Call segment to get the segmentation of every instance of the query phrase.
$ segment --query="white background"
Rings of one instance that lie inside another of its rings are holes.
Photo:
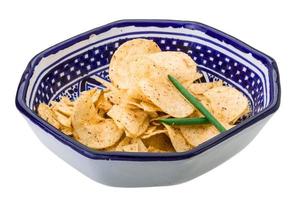
[[[108,198],[131,199],[185,199],[189,198],[206,199],[300,199],[299,189],[300,185],[300,133],[299,129],[300,120],[299,115],[300,107],[299,92],[300,31],[299,27],[300,11],[296,1],[261,1],[194,1],[154,1],[116,1],[112,0],[104,1],[42,1],[13,1],[0,1],[0,66],[1,70],[0,87],[1,94],[0,103],[1,130],[0,143],[0,199],[59,199],[104,199]],[[280,109],[268,123],[255,140],[243,151],[222,165],[200,177],[183,184],[165,187],[143,188],[115,188],[102,185],[90,180],[58,158],[39,142],[21,115],[16,109],[14,103],[14,98],[19,79],[29,60],[36,54],[48,47],[75,35],[112,21],[127,18],[160,18],[199,21],[217,28],[236,37],[275,58],[280,70],[282,89],[282,101]]]

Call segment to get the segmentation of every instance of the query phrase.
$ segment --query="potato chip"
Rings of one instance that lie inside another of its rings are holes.
[[[100,122],[104,118],[101,118],[98,114],[96,109],[92,101],[92,96],[95,91],[91,90],[90,90],[81,94],[75,103],[74,107],[74,111],[71,117],[73,127],[75,128],[73,129],[77,129],[81,128],[87,124],[91,124]]]
[[[138,137],[143,134],[144,134],[147,129],[149,125],[149,121],[148,114],[146,118],[140,127],[139,128],[138,134],[137,134],[130,132],[129,132],[128,136],[129,135],[133,138]]]
[[[149,127],[149,122],[150,121],[146,120],[139,126],[138,133],[133,133],[129,131],[124,127],[125,128],[125,132],[126,136],[131,137],[129,138],[134,138],[138,137],[143,134],[144,134],[147,129],[148,125]]]
[[[167,75],[169,74],[173,76],[179,81],[182,83],[193,81],[199,78],[199,74],[197,74],[197,72],[196,63],[186,54],[182,52],[179,52],[166,51],[162,52],[159,52],[146,55],[153,61],[156,69],[155,70],[160,73],[155,74],[159,76],[163,79],[167,79]]]
[[[123,89],[127,89],[130,87],[131,83],[130,79],[132,70],[130,70],[130,66],[129,63],[140,55],[151,53],[153,53],[161,51],[157,44],[154,42],[150,40],[142,39],[133,39],[121,45],[115,52],[112,57],[111,62],[110,60],[109,72],[110,80],[111,78],[113,84],[119,88]],[[136,71],[140,70],[137,67]]]
[[[68,117],[57,111],[55,112],[54,112],[56,120],[62,125],[66,127],[71,127],[71,117]]]
[[[96,109],[101,109],[105,112],[107,112],[112,106],[112,105],[108,99],[106,98],[105,97],[103,91],[99,96],[97,102],[95,104]]]
[[[125,90],[113,89],[115,90],[111,90],[104,93],[104,97],[110,101],[111,103],[119,105],[120,103],[121,105],[122,99],[126,98],[126,92]]]
[[[157,118],[159,116],[158,113],[159,112],[147,112],[147,114],[148,114],[150,118]]]
[[[235,125],[239,120],[240,119],[249,117],[251,111],[249,105],[248,105],[246,109],[238,116],[232,120],[231,124],[230,122],[231,125]]]
[[[117,89],[112,83],[103,79],[99,77],[94,77],[94,81],[95,80],[101,84],[108,90],[113,90]]]
[[[164,124],[168,132],[168,135],[173,146],[177,153],[178,152],[182,152],[190,150],[192,148],[190,144],[187,143],[187,142],[180,131],[181,130],[179,130],[168,125],[166,125]]]
[[[139,82],[139,86],[145,95],[158,107],[163,111],[168,114],[174,117],[185,117],[191,114],[194,110],[194,109],[191,104],[184,99],[184,98],[170,82],[164,81],[152,81],[148,79],[144,79]]]
[[[126,95],[127,95],[127,99],[132,100],[132,99],[144,102],[152,103],[148,98],[142,91],[138,86],[138,83],[137,83],[135,88],[132,88],[128,89]]]
[[[210,124],[202,124],[204,125],[199,125],[183,126],[179,126],[181,132],[184,137],[188,143],[194,147],[195,147],[204,142],[214,137],[219,134],[219,132],[215,127],[214,125]],[[219,122],[228,130],[234,126],[224,122]]]
[[[138,143],[136,143],[132,144],[126,145],[122,147],[122,151],[129,152],[139,152],[139,147]]]
[[[104,151],[111,152],[115,152],[116,150],[116,146],[115,145],[113,146],[102,149]]]
[[[136,108],[139,108],[143,110],[148,113],[153,113],[159,111],[161,111],[161,109],[153,104],[154,103],[146,102],[142,102],[144,101],[139,102],[132,100],[127,102],[129,103],[127,104],[130,104],[136,106]]]
[[[135,89],[136,87],[136,85],[139,81],[140,80],[145,77],[149,77],[152,74],[154,70],[157,70],[157,67],[153,61],[146,56],[144,55],[138,55],[140,56],[135,56],[135,57],[132,61],[128,63],[128,68],[130,75],[131,76],[127,77],[128,81],[128,88],[125,89]]]
[[[126,107],[118,105],[114,105],[108,112],[107,115],[111,117],[120,128],[125,128],[129,137],[137,137],[146,131],[149,125],[148,116],[144,111],[137,109],[134,110],[126,108]]]
[[[165,151],[163,151],[152,146],[149,146],[148,148],[148,152],[155,153],[165,153]]]
[[[155,126],[149,125],[145,133],[146,134],[148,134],[154,132],[157,128],[157,126]]]
[[[216,87],[205,92],[204,95],[209,101],[212,110],[214,115],[220,120],[224,122],[233,124],[235,121],[243,115],[248,106],[248,101],[246,97],[240,92],[236,89],[231,87],[221,86],[220,87]]]
[[[202,95],[202,94],[210,89],[215,88],[213,87],[218,87],[223,85],[223,82],[221,81],[217,81],[215,82],[199,83],[194,83],[190,85],[188,89],[189,89],[190,92],[196,95]]]
[[[166,114],[162,115],[161,115],[157,117],[150,120],[150,122],[160,120],[158,119],[163,119],[171,117],[169,114],[164,115]]]
[[[67,116],[71,116],[73,112],[73,104],[72,106],[68,105],[65,103],[63,102],[65,101],[62,101],[58,102],[54,101],[49,102],[51,103],[51,108],[54,112],[58,112],[57,111]]]
[[[132,138],[126,137],[115,147],[115,151],[119,151],[134,152],[146,152],[148,151],[146,146],[144,145],[143,141],[139,138]]]
[[[157,153],[165,153],[169,151],[165,151],[152,146],[149,146],[148,148],[148,152]],[[172,152],[171,150],[170,152]]]
[[[168,131],[164,129],[159,129],[161,130],[157,130],[150,132],[144,132],[146,133],[141,136],[142,139],[146,139],[158,134],[164,133],[168,133]]]
[[[175,151],[169,138],[166,134],[162,133],[158,134],[157,134],[145,139],[143,139],[144,143],[148,148],[148,152],[149,151],[149,147],[152,147],[161,151],[169,152],[173,152]]]
[[[125,106],[129,107],[127,108],[137,109],[141,109],[142,108],[139,101],[134,99],[127,99]]]
[[[125,146],[131,144],[132,138],[130,138],[126,136],[119,142],[120,143],[116,146],[115,150],[118,151],[123,151],[123,146]]]
[[[69,136],[73,135],[73,129],[71,127],[67,127],[61,126],[60,129],[64,134]]]
[[[60,125],[60,123],[56,120],[54,112],[51,110],[49,106],[43,103],[41,103],[40,105],[39,103],[38,109],[38,113],[40,117],[56,128],[59,129]]]
[[[138,145],[138,152],[147,152],[148,150],[144,143],[143,142],[140,138],[134,138],[132,141],[132,143],[137,143]]]
[[[185,88],[189,88],[191,84],[192,84],[196,81],[200,79],[203,75],[198,72],[194,75],[193,79],[183,82],[182,84]]]
[[[140,105],[143,110],[147,112],[154,112],[161,111],[161,109],[155,105],[151,103],[147,102],[142,102],[144,101],[140,102]]]
[[[195,147],[204,142],[219,134],[219,132],[213,125],[209,124],[205,125],[201,125],[185,126],[180,126],[180,130],[183,136],[189,144]]]
[[[74,102],[71,101],[68,97],[64,96],[62,98],[61,96],[60,102],[61,102],[70,107],[73,107],[74,106]]]
[[[93,95],[92,96],[92,102],[95,104],[98,100],[102,92],[101,90],[97,89]]]
[[[90,124],[80,128],[81,129],[75,129],[76,134],[76,138],[82,143],[91,148],[97,149],[101,149],[109,147],[113,145],[119,141],[123,134],[123,130],[119,129],[111,119],[106,119],[106,120],[96,124]]]

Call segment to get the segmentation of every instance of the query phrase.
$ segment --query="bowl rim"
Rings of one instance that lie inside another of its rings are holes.
[[[80,34],[57,44],[39,53],[31,59],[26,68],[19,83],[16,95],[15,103],[18,110],[33,123],[41,128],[46,132],[64,144],[70,147],[80,154],[91,159],[110,160],[137,161],[166,161],[181,160],[193,157],[202,153],[221,143],[268,116],[277,111],[280,105],[281,93],[279,71],[275,60],[271,57],[234,37],[219,30],[199,22],[175,20],[157,19],[153,20],[149,19],[126,19],[112,22]],[[84,39],[88,39],[91,34],[99,34],[108,30],[114,27],[118,27],[129,26],[127,25],[144,26],[160,26],[164,27],[169,26],[200,30],[208,35],[225,42],[246,53],[251,53],[253,57],[260,60],[273,71],[270,76],[270,91],[272,92],[273,98],[268,106],[257,114],[245,120],[233,128],[219,134],[211,139],[188,151],[179,153],[171,153],[125,152],[104,152],[91,149],[64,134],[39,117],[36,113],[27,107],[25,100],[25,95],[29,84],[29,80],[33,73],[35,65],[44,57],[56,53],[61,49],[63,49]]]

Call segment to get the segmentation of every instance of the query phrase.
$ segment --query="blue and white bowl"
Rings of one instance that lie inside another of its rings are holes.
[[[194,178],[221,164],[244,148],[258,133],[275,111],[279,108],[280,100],[280,86],[278,69],[276,63],[272,58],[240,41],[220,31],[200,23],[185,21],[157,20],[124,20],[111,23],[81,34],[58,44],[36,55],[29,63],[21,79],[16,96],[16,106],[25,117],[40,140],[52,151],[72,166],[90,178],[101,183],[113,186],[130,187],[155,186],[178,184]],[[199,70],[203,72],[206,81],[221,80],[243,92],[249,98],[252,112],[251,116],[243,121],[235,127],[218,135],[210,140],[187,152],[179,153],[140,153],[118,152],[103,152],[90,149],[62,133],[40,118],[36,113],[36,108],[39,103],[57,99],[65,95],[73,99],[77,98],[80,92],[96,86],[103,87],[92,79],[96,76],[109,81],[108,65],[115,50],[123,43],[134,38],[145,38],[153,40],[165,51],[181,51],[190,55],[198,65]]]

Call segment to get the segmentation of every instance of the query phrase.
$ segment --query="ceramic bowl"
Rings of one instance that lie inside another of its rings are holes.
[[[197,22],[165,20],[122,20],[105,25],[79,35],[51,47],[35,56],[28,65],[20,81],[16,97],[16,106],[25,117],[42,143],[57,155],[79,171],[94,180],[107,185],[125,187],[159,186],[176,184],[184,182],[194,178],[221,164],[244,148],[258,133],[275,111],[279,108],[280,100],[280,86],[278,69],[274,60],[270,57],[233,37],[211,27]],[[153,40],[165,51],[181,51],[187,53],[198,65],[198,69],[202,71],[205,81],[209,82],[220,79],[241,91],[250,100],[251,116],[233,128],[222,133],[188,152],[178,153],[149,153],[103,152],[90,149],[62,133],[36,115],[37,105],[42,102],[47,103],[52,100],[56,100],[65,95],[75,100],[81,92],[96,86],[104,88],[92,79],[96,76],[109,81],[108,67],[112,54],[121,44],[134,38],[145,38]]]

